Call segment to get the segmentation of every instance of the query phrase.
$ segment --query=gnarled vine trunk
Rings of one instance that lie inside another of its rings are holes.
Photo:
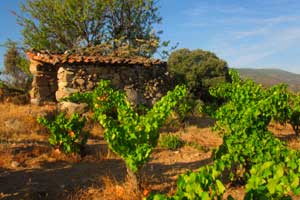
[[[130,183],[132,186],[135,192],[137,192],[141,191],[141,189],[140,176],[138,172],[136,172],[136,173],[131,170],[127,167],[127,178]]]

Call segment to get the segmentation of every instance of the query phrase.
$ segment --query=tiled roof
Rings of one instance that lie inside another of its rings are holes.
[[[95,63],[108,64],[118,65],[122,64],[131,65],[143,65],[147,67],[149,67],[153,65],[164,65],[167,63],[158,59],[151,59],[143,57],[125,58],[116,57],[108,56],[85,56],[73,54],[54,54],[43,52],[28,52],[26,53],[29,59],[37,61],[54,65],[68,63],[66,64],[83,63],[91,64]]]

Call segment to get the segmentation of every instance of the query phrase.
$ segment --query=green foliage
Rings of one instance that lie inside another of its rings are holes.
[[[96,47],[101,50],[102,54],[114,53],[118,54],[137,55],[149,57],[153,55],[159,47],[167,46],[169,42],[160,42],[160,37],[161,31],[155,31],[153,25],[161,23],[161,18],[158,11],[157,1],[151,0],[109,0],[54,0],[50,1],[44,0],[26,0],[21,6],[23,13],[22,15],[17,15],[19,24],[23,27],[24,44],[28,47],[40,50],[48,50],[56,52],[63,52],[67,50],[76,50],[85,47]]]
[[[50,1],[44,0],[27,0],[21,4],[22,15],[18,15],[18,22],[23,28],[22,32],[24,39],[24,44],[28,47],[40,50],[41,49],[55,51],[63,51],[82,45],[99,44],[103,39],[104,17],[105,13],[104,12],[105,8],[103,2],[105,1],[93,0],[54,0]]]
[[[219,176],[219,172],[214,169],[213,167],[207,166],[200,169],[196,173],[194,172],[189,172],[185,174],[180,176],[177,183],[178,189],[177,187],[176,197],[179,199],[213,199],[217,197],[220,197],[225,191],[225,187],[222,183],[218,178]]]
[[[105,129],[105,140],[107,141],[110,148],[124,159],[128,168],[135,173],[138,171],[149,158],[152,150],[157,144],[159,136],[159,130],[168,116],[173,108],[186,96],[186,88],[183,86],[177,86],[173,91],[169,92],[149,110],[143,115],[139,115],[133,108],[127,100],[124,92],[114,89],[109,81],[102,80],[94,91],[89,93],[77,93],[68,98],[69,100],[77,102],[81,101],[88,103],[94,113],[94,117]]]
[[[267,161],[262,164],[258,164],[253,166],[250,171],[250,177],[246,185],[246,189],[248,192],[246,198],[251,199],[248,197],[258,197],[262,195],[268,199],[276,199],[285,198],[289,195],[291,191],[296,195],[300,195],[299,178],[299,170],[295,169],[300,165],[298,159],[291,153],[296,153],[292,151],[287,153],[286,158],[282,158],[284,162],[277,163],[274,161]]]
[[[289,195],[293,193],[298,196],[300,192],[299,176],[300,178],[300,162],[299,160],[300,152],[288,148],[285,143],[276,138],[272,133],[268,131],[268,126],[271,120],[276,120],[283,123],[290,121],[291,113],[293,113],[291,95],[287,90],[285,85],[279,85],[266,89],[250,80],[242,81],[235,71],[230,71],[232,83],[225,83],[211,89],[211,95],[218,98],[222,98],[226,100],[225,104],[216,110],[213,114],[217,121],[214,129],[220,131],[223,136],[223,143],[214,153],[214,164],[210,166],[201,167],[198,172],[183,175],[184,180],[192,180],[184,183],[180,177],[177,192],[173,197],[168,198],[158,194],[159,199],[213,199],[216,197],[220,200],[225,190],[224,185],[220,180],[229,180],[233,183],[244,183],[246,190],[245,199],[290,199]],[[151,198],[156,198],[155,194]]]
[[[160,24],[162,19],[159,15],[158,10],[157,1],[151,0],[112,0],[108,2],[107,11],[107,35],[112,39],[119,39],[121,43],[117,45],[118,46],[122,46],[125,44],[129,44],[129,50],[134,48],[138,51],[137,55],[140,55],[148,57],[152,56],[156,51],[159,45],[160,39],[158,35],[162,32],[155,32],[153,25],[156,24]],[[117,44],[113,41],[113,47],[115,48]],[[164,46],[164,43],[160,44]]]
[[[160,139],[159,140],[159,146],[163,148],[168,148],[166,149],[174,150],[179,148],[183,146],[184,144],[184,143],[180,138],[179,136],[175,135],[167,134],[169,135],[161,135]]]
[[[289,115],[287,122],[288,120],[288,122],[292,127],[296,135],[299,136],[300,132],[300,93],[298,94],[296,94],[290,93],[290,107],[288,115]],[[285,122],[286,121],[281,119],[277,120],[282,123],[283,122]]]
[[[175,111],[178,115],[180,120],[182,121],[186,118],[187,114],[191,112],[194,106],[194,101],[191,99],[187,97],[183,99],[177,107]]]
[[[241,179],[245,181],[247,194],[246,199],[250,197],[257,198],[262,194],[269,199],[285,198],[291,191],[297,194],[300,187],[295,177],[300,175],[298,158],[300,153],[290,149],[270,132],[267,127],[272,119],[282,122],[285,122],[289,120],[291,108],[290,105],[290,95],[285,84],[266,89],[250,80],[241,81],[236,72],[232,71],[232,84],[225,84],[211,90],[212,95],[220,96],[226,99],[227,103],[216,111],[214,116],[217,120],[215,129],[224,133],[223,143],[215,153],[215,159],[224,164],[228,169],[232,169],[234,165],[238,165],[240,169],[243,173],[239,175],[232,173],[230,178],[233,182]],[[282,171],[282,173],[276,175],[276,170]]]
[[[250,80],[243,81],[239,79],[238,75],[235,71],[231,71],[233,82],[232,84],[227,83],[215,88],[211,89],[211,94],[217,97],[223,98],[227,103],[216,111],[217,112],[212,116],[215,117],[217,121],[215,128],[215,130],[219,130],[231,134],[240,130],[243,123],[243,128],[252,129],[261,129],[266,130],[267,126],[272,119],[283,121],[288,118],[290,106],[289,105],[289,94],[286,85],[279,85],[266,89]],[[239,124],[235,123],[239,120]]]
[[[228,70],[227,63],[219,58],[213,53],[205,51],[198,49],[193,51],[186,49],[180,49],[171,53],[171,54],[168,60],[168,69],[171,75],[174,77],[176,84],[180,84],[184,83],[188,86],[190,94],[194,98],[200,98],[205,101],[208,101],[210,98],[209,91],[208,93],[209,88],[224,82],[229,81]]]
[[[147,199],[150,200],[179,200],[184,199],[188,200],[201,199],[205,200],[216,199],[221,199],[222,195],[225,191],[225,187],[219,178],[221,174],[214,167],[210,166],[201,167],[197,172],[187,172],[186,174],[180,175],[177,181],[177,190],[175,195],[171,197],[166,197],[168,196],[158,194],[158,195],[151,194]]]
[[[49,129],[51,134],[49,138],[49,142],[52,146],[61,150],[66,153],[81,153],[81,151],[83,147],[86,143],[88,138],[88,133],[83,131],[82,130],[85,124],[86,120],[85,118],[81,118],[79,114],[76,113],[71,115],[72,116],[68,119],[67,119],[64,113],[60,113],[53,121],[45,119],[46,118],[37,118],[39,119],[37,121],[41,124],[45,126]]]
[[[4,82],[0,80],[0,88],[4,88],[6,86]]]
[[[31,74],[29,70],[29,61],[27,60],[23,50],[18,47],[16,42],[9,40],[3,45],[6,49],[6,52],[4,56],[4,68],[3,75],[9,76],[6,79],[8,80],[8,84],[13,87],[18,88],[22,88],[23,90],[27,90],[30,88],[31,78]]]

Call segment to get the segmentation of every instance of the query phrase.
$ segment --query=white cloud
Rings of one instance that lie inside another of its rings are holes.
[[[233,35],[235,39],[241,39],[247,37],[251,37],[261,35],[265,35],[269,33],[270,32],[270,28],[268,27],[261,27],[263,28],[253,29],[255,30],[243,31],[233,31],[232,34]]]
[[[250,10],[242,6],[236,5],[221,5],[217,3],[212,3],[210,2],[205,4],[203,1],[202,3],[195,5],[192,7],[188,9],[183,11],[183,14],[187,16],[193,17],[206,15],[210,13],[219,14],[252,14],[256,13],[256,11]]]
[[[186,29],[190,28],[194,32],[199,32],[200,35],[204,27],[206,32],[211,34],[205,39],[207,43],[208,40],[212,41],[210,49],[212,49],[221,57],[228,61],[230,65],[234,66],[257,65],[260,63],[267,63],[266,60],[275,55],[280,56],[282,52],[288,51],[300,45],[300,16],[299,9],[300,7],[299,0],[268,0],[264,1],[258,0],[253,0],[251,3],[236,1],[230,4],[217,4],[218,1],[203,1],[197,5],[192,5],[193,7],[185,11],[184,14],[186,21],[184,25]]]
[[[249,37],[260,36],[267,36],[274,33],[274,29],[276,29],[276,25],[284,24],[297,21],[300,21],[300,16],[280,16],[271,18],[244,19],[243,24],[250,23],[257,25],[250,30],[244,31],[232,31],[232,33],[231,34],[235,37],[233,38],[240,39]]]
[[[300,41],[300,27],[294,27],[290,28],[287,28],[275,31],[270,34],[262,43],[244,44],[243,46],[237,47],[233,45],[231,46],[226,42],[224,40],[222,51],[219,52],[226,57],[231,57],[231,61],[232,65],[237,66],[252,65],[256,65],[257,62],[267,57],[272,55],[279,54],[284,51],[292,47]]]
[[[195,7],[197,8],[193,8],[182,11],[183,14],[189,17],[202,16],[200,15],[206,14],[209,8],[207,7]]]

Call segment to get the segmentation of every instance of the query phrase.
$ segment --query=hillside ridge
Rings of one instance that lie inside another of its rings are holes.
[[[294,92],[300,92],[300,74],[298,74],[279,69],[273,68],[262,68],[258,69],[248,68],[235,68],[240,74],[241,78],[244,79],[248,78],[267,87],[282,83],[286,83],[287,84],[289,89]]]

